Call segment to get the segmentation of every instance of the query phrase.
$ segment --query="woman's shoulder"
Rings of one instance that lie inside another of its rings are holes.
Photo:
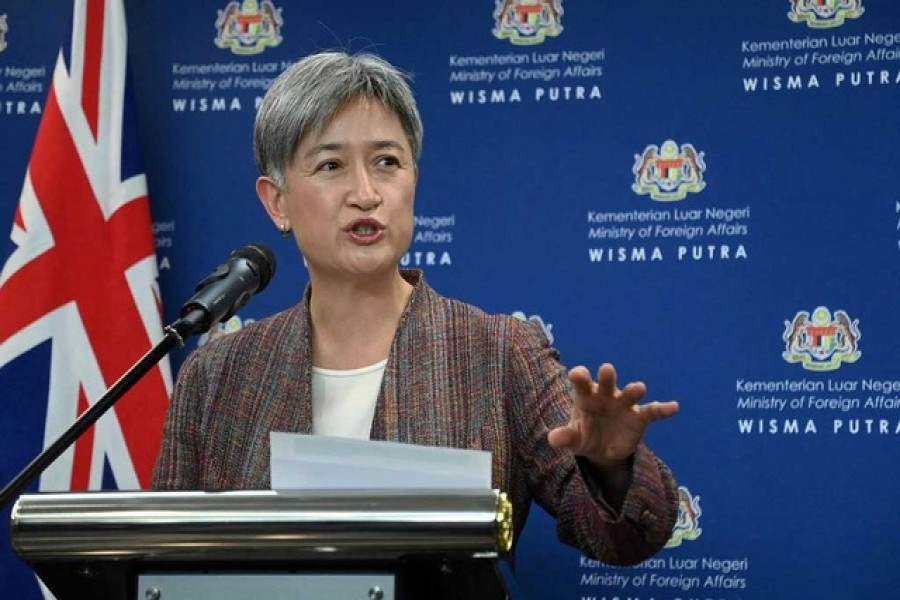
[[[207,363],[205,364],[228,363],[249,359],[259,355],[265,349],[264,354],[269,355],[278,348],[285,345],[288,339],[296,339],[301,325],[301,308],[296,306],[246,324],[238,330],[207,337],[204,343],[196,348],[186,361]]]
[[[433,291],[433,306],[430,312],[442,326],[452,331],[477,335],[495,343],[513,343],[532,342],[546,338],[545,332],[540,325],[518,313],[492,312],[474,304],[461,300],[441,295]],[[434,306],[441,308],[434,310]]]

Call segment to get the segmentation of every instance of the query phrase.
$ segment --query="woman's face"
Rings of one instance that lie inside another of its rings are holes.
[[[300,248],[307,260],[312,277],[351,277],[395,273],[399,260],[409,247],[413,232],[413,210],[417,171],[406,136],[397,116],[377,101],[361,98],[350,101],[335,114],[318,135],[308,134],[302,138],[285,176],[285,188],[274,195],[276,206],[268,209],[277,208],[289,222]],[[277,226],[281,224],[272,214]]]

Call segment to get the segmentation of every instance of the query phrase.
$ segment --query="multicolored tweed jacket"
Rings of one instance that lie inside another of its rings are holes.
[[[593,484],[588,483],[570,452],[553,450],[547,443],[548,430],[569,421],[571,385],[565,368],[537,325],[506,315],[490,315],[470,305],[440,296],[425,282],[421,271],[403,271],[403,276],[415,286],[390,350],[371,433],[372,439],[493,451],[493,486],[507,492],[514,505],[515,534],[522,530],[532,499],[556,518],[559,539],[609,564],[633,564],[651,555],[667,543],[677,516],[677,486],[667,466],[642,444],[634,458],[634,476],[620,513],[611,510]],[[191,354],[180,370],[166,422],[162,446],[155,469],[153,486],[159,489],[205,490],[269,488],[269,432],[311,432],[311,334],[308,291],[302,304],[249,325],[241,331],[215,340]]]

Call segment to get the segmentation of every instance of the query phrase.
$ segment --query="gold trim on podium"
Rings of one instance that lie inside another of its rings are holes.
[[[513,527],[513,507],[506,492],[497,492],[497,511],[496,515],[497,533],[497,540],[496,544],[499,552],[504,553],[508,553],[512,548],[514,534]]]

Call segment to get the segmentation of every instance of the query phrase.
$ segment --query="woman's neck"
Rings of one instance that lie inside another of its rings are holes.
[[[311,284],[310,312],[312,324],[313,364],[318,367],[334,369],[351,369],[371,365],[387,358],[401,317],[413,288],[397,271],[395,277],[385,278],[335,281],[327,278],[315,278]]]

